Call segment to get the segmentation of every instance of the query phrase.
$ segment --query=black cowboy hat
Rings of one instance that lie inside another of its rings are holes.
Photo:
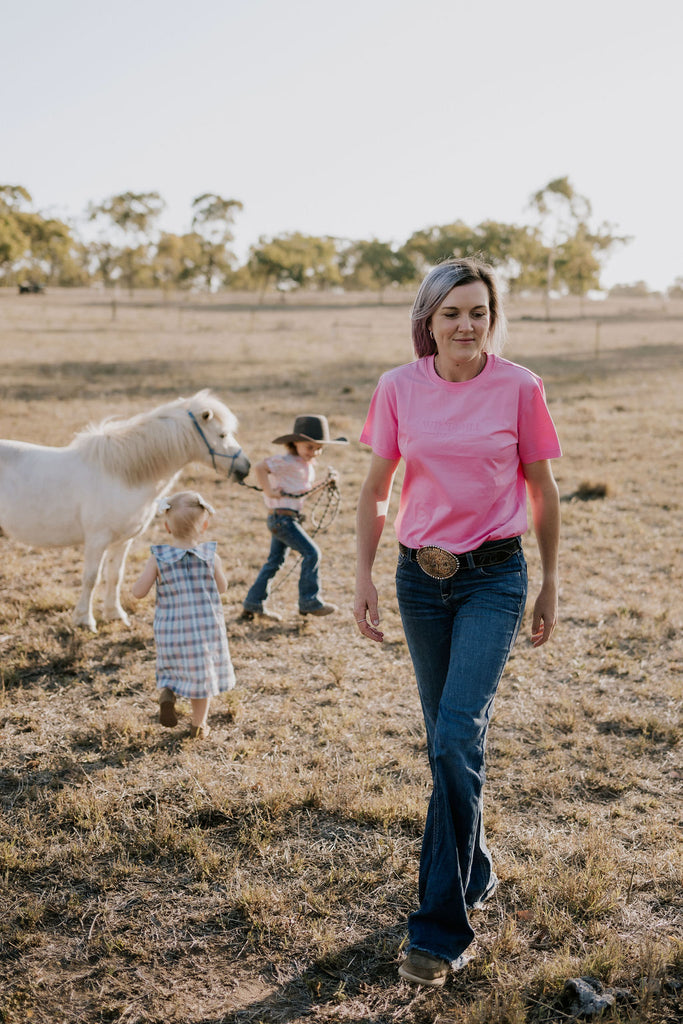
[[[327,418],[322,415],[304,415],[296,418],[292,433],[275,438],[272,443],[277,444],[286,444],[292,442],[310,442],[318,444],[348,444],[346,437],[341,437],[331,440]]]

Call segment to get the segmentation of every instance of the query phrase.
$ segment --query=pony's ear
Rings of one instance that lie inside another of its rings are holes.
[[[205,422],[209,421],[213,416],[214,415],[212,411],[207,409],[202,412],[201,417]]]

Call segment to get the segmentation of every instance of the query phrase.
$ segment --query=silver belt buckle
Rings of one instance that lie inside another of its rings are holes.
[[[421,547],[417,552],[416,559],[421,569],[432,578],[441,580],[450,578],[456,574],[460,567],[459,559],[455,554],[436,546]]]

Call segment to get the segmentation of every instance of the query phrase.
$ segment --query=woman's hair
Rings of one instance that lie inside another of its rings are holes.
[[[486,285],[489,296],[490,326],[485,350],[497,354],[501,352],[507,336],[507,325],[496,275],[491,266],[474,257],[449,259],[433,268],[422,281],[411,311],[412,338],[415,354],[418,358],[437,353],[436,345],[429,331],[429,321],[453,287],[480,281]]]
[[[205,501],[199,493],[194,491],[182,491],[174,494],[165,499],[160,503],[160,510],[165,516],[173,535],[179,539],[186,541],[192,540],[198,532],[205,516],[213,514],[213,509],[209,503]]]

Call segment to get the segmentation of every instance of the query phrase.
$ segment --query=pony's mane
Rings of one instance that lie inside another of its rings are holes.
[[[98,424],[90,424],[76,435],[70,446],[78,449],[85,459],[110,474],[121,478],[129,485],[134,486],[149,480],[159,480],[177,471],[189,460],[196,447],[196,429],[187,413],[191,411],[199,419],[204,410],[209,409],[227,429],[234,430],[235,420],[229,409],[206,389],[189,398],[179,398],[145,413],[138,414],[128,419],[107,418]]]

